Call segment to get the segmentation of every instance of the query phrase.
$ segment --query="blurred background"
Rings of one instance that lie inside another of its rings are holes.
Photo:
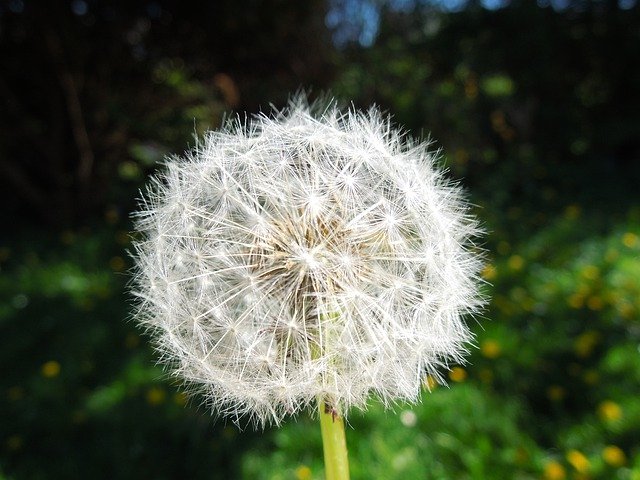
[[[374,401],[366,414],[353,413],[348,438],[353,479],[640,479],[640,8],[636,0],[315,0],[221,0],[213,2],[62,0],[1,0],[0,13],[0,479],[323,479],[319,425],[302,415],[279,428],[256,433],[212,417],[197,398],[190,400],[156,368],[149,341],[131,321],[127,292],[131,219],[140,188],[166,155],[184,152],[204,130],[218,127],[226,114],[284,106],[290,93],[305,87],[313,98],[327,91],[362,108],[376,102],[417,137],[432,138],[452,176],[463,184],[487,230],[489,262],[483,273],[492,302],[474,330],[478,338],[467,365],[454,366],[446,388],[426,377],[423,403],[385,412]]]

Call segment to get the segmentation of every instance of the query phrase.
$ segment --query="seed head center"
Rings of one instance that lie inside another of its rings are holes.
[[[291,258],[298,264],[309,270],[316,270],[322,266],[322,257],[319,251],[318,247],[311,248],[305,247],[300,247],[296,253],[297,254]]]

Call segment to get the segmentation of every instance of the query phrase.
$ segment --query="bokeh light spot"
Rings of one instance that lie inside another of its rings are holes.
[[[490,359],[494,359],[501,355],[501,347],[497,340],[489,339],[482,342],[481,347],[481,353],[486,357]]]
[[[617,446],[613,445],[609,445],[604,448],[602,452],[602,456],[605,462],[611,466],[616,467],[620,467],[626,463],[626,456],[623,450]]]
[[[154,406],[163,403],[166,397],[166,392],[162,389],[158,387],[153,387],[146,391],[146,399],[149,404]]]
[[[467,378],[467,374],[466,370],[461,367],[453,367],[449,374],[449,378],[454,382],[458,382],[456,383],[462,382]]]
[[[544,480],[564,480],[566,477],[566,473],[564,468],[559,462],[555,461],[550,461],[545,465],[543,475]]]
[[[297,467],[295,471],[295,476],[297,480],[310,480],[312,477],[312,473],[311,469],[307,466],[306,465],[302,465],[298,467]]]
[[[609,421],[616,421],[622,418],[623,414],[622,408],[615,402],[610,400],[606,400],[601,403],[598,408],[598,414],[602,420]]]
[[[577,471],[581,473],[585,473],[589,471],[591,465],[588,459],[584,454],[577,450],[573,449],[573,450],[568,451],[566,456],[567,460],[575,469]]]
[[[51,378],[55,377],[59,375],[61,370],[61,365],[56,361],[52,361],[45,362],[42,366],[41,371],[43,376],[47,378]]]

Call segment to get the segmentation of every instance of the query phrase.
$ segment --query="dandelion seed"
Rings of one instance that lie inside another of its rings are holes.
[[[373,108],[367,113],[309,106],[299,97],[286,110],[258,116],[247,122],[231,121],[219,132],[209,132],[189,154],[168,160],[165,169],[152,180],[136,219],[142,239],[135,244],[136,271],[134,293],[138,299],[137,318],[156,339],[161,358],[177,376],[203,392],[212,409],[235,420],[245,415],[260,424],[277,423],[322,398],[327,408],[345,415],[351,407],[365,408],[371,394],[389,405],[401,400],[417,401],[424,378],[442,378],[441,368],[462,361],[472,335],[463,317],[477,312],[483,302],[478,289],[482,261],[472,241],[480,232],[458,189],[446,180],[427,144],[412,141]]]

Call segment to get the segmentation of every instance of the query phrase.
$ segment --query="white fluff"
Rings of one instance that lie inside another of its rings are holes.
[[[137,319],[155,336],[163,360],[178,377],[202,391],[213,409],[236,420],[245,415],[260,424],[275,423],[322,398],[345,416],[351,406],[364,408],[371,393],[389,405],[399,400],[417,401],[426,373],[439,377],[439,368],[461,361],[472,335],[462,317],[477,312],[483,301],[478,291],[481,257],[471,241],[479,233],[458,188],[445,179],[426,143],[412,142],[376,110],[340,112],[333,104],[321,110],[298,98],[285,110],[255,117],[246,122],[230,121],[221,131],[211,132],[184,158],[168,159],[165,170],[154,178],[138,214],[137,227],[143,238],[135,244],[137,268],[134,291],[138,299]]]

